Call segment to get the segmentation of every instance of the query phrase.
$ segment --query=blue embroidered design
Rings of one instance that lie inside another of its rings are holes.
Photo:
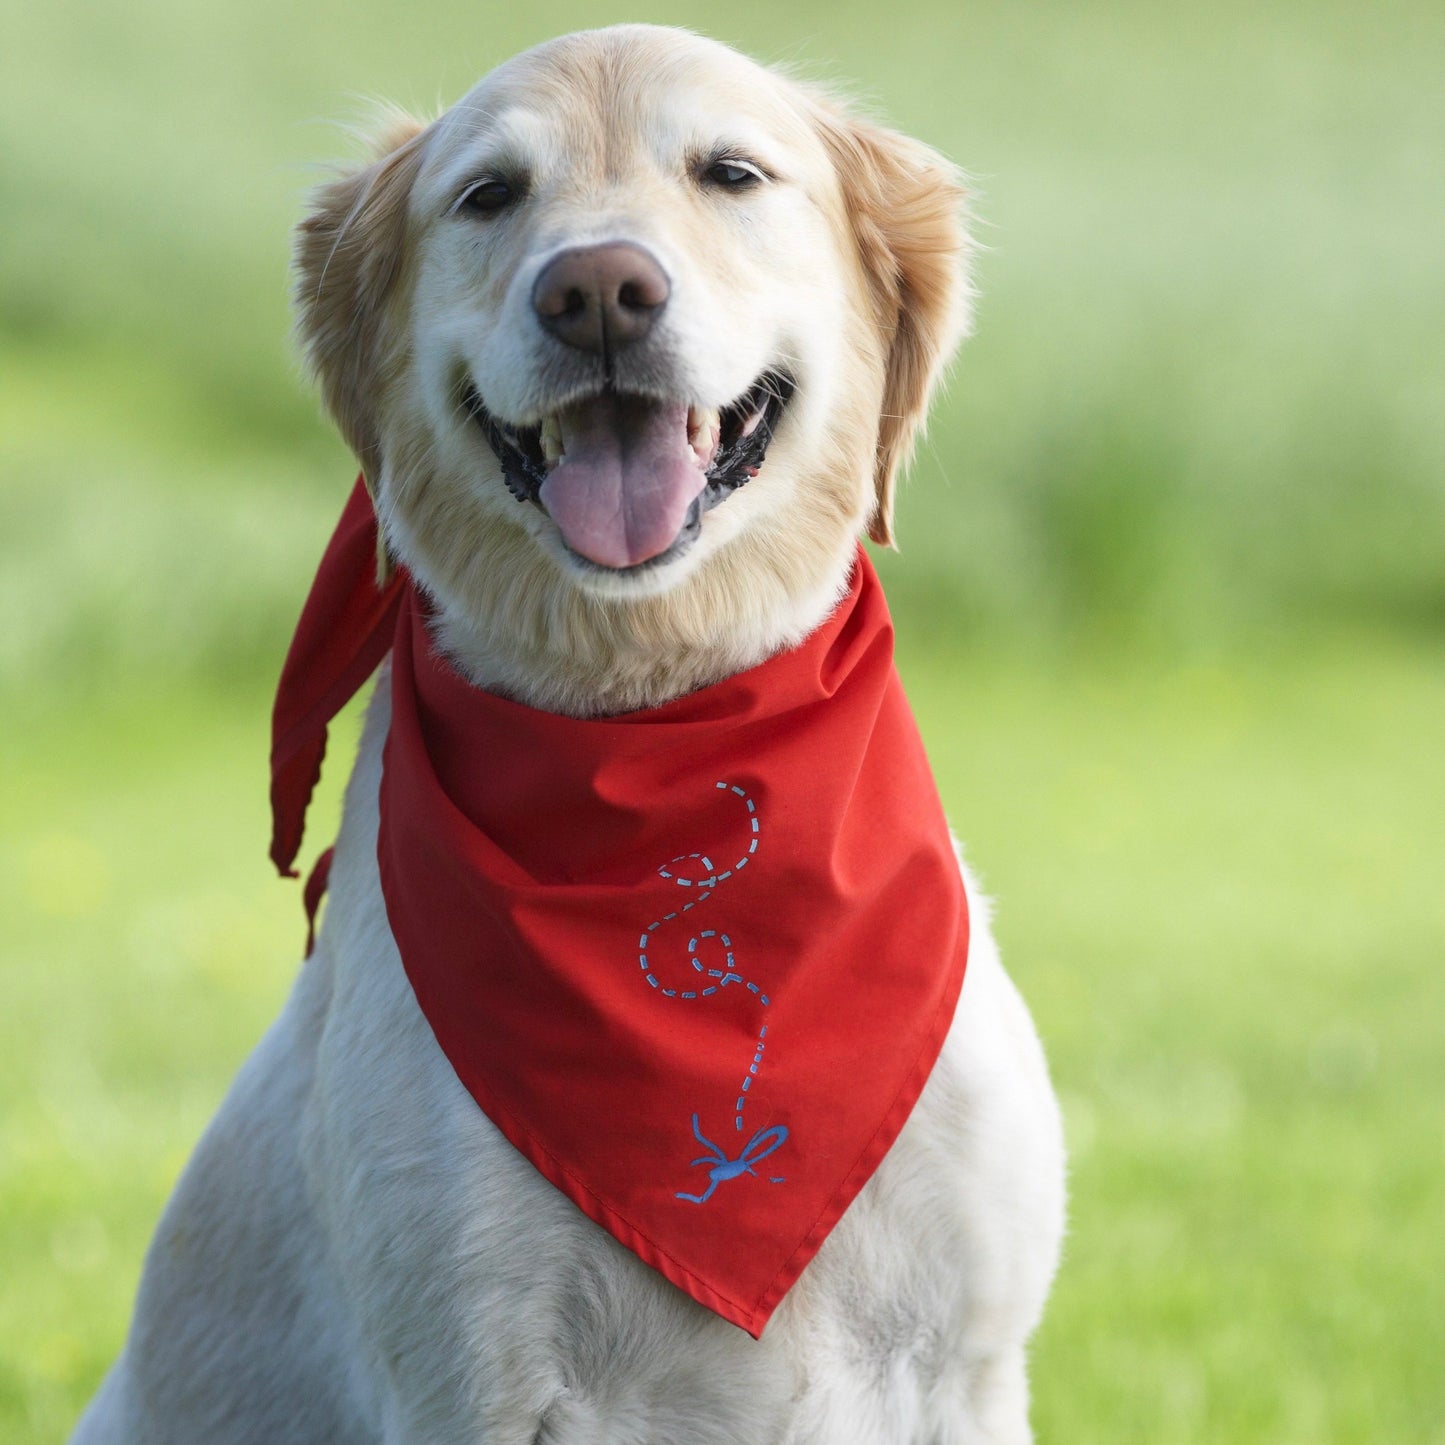
[[[752,1166],[779,1149],[788,1137],[787,1127],[780,1125],[756,1132],[736,1159],[729,1159],[722,1149],[701,1133],[698,1114],[692,1114],[692,1130],[698,1142],[710,1152],[691,1161],[691,1167],[704,1164],[709,1165],[709,1182],[705,1191],[700,1195],[678,1192],[674,1197],[701,1205],[711,1197],[718,1184],[736,1178],[745,1173],[757,1177]],[[773,1178],[770,1182],[784,1182],[778,1178]]]
[[[700,930],[688,941],[687,960],[705,986],[683,990],[662,986],[647,952],[656,933],[665,924],[708,901],[718,887],[743,869],[756,854],[762,833],[756,804],[742,787],[721,780],[715,787],[742,800],[749,822],[747,850],[730,867],[719,870],[708,854],[697,852],[681,854],[656,870],[661,878],[694,893],[687,903],[651,922],[638,938],[639,968],[649,986],[665,998],[687,1001],[715,997],[732,985],[741,984],[766,1011],[771,1001],[759,984],[745,977],[739,969],[732,939],[726,932],[713,928]],[[783,1125],[758,1131],[734,1160],[701,1134],[698,1114],[693,1114],[693,1134],[711,1153],[691,1163],[711,1163],[709,1186],[702,1195],[678,1193],[676,1198],[700,1204],[710,1198],[718,1183],[752,1172],[751,1164],[777,1150],[789,1135]],[[767,1024],[760,1026],[753,1056],[742,1078],[735,1102],[734,1128],[740,1134],[743,1129],[743,1114],[751,1086],[762,1065]],[[711,939],[723,952],[723,967],[707,967],[704,961],[703,945]]]
[[[756,1076],[761,1065],[765,1039],[767,1034],[767,1026],[763,1025],[760,1031],[756,1047],[756,1053],[742,1082],[741,1089],[736,1101],[735,1128],[740,1133],[743,1125],[742,1113],[747,1100],[747,1095],[752,1079]]]

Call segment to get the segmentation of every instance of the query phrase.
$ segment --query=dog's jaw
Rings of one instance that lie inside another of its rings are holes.
[[[470,376],[463,382],[458,410],[468,415],[494,455],[508,492],[521,504],[538,506],[556,525],[554,556],[572,569],[576,584],[603,597],[619,599],[667,590],[681,578],[673,568],[699,540],[704,517],[758,475],[797,384],[785,370],[768,367],[741,396],[719,408],[603,390],[548,412],[533,426],[512,426],[490,412]],[[652,533],[652,541],[627,545],[621,512],[634,503],[639,515],[629,520]],[[674,454],[669,464],[678,475],[678,487],[670,497],[657,483],[665,467],[655,455],[660,445]],[[588,452],[601,444],[603,467],[588,466]],[[635,457],[640,434],[652,433],[652,446]],[[602,507],[602,527],[588,526],[589,516]]]
[[[849,570],[846,558],[831,577],[808,598],[788,597],[790,623],[785,634],[761,615],[740,617],[734,635],[664,656],[636,642],[640,628],[617,627],[615,613],[605,621],[593,613],[577,631],[587,634],[583,647],[566,653],[544,648],[528,652],[514,644],[500,647],[485,638],[471,620],[440,619],[437,637],[455,665],[476,685],[536,708],[576,717],[614,716],[654,707],[748,669],[800,642],[827,618],[846,589]],[[587,658],[607,658],[605,669],[590,665]]]
[[[434,601],[437,639],[456,667],[475,684],[532,706],[575,716],[614,715],[656,705],[746,669],[801,641],[827,617],[847,587],[864,508],[856,486],[842,479],[857,474],[858,458],[839,451],[831,458],[842,485],[809,489],[780,510],[771,507],[771,494],[743,492],[710,515],[699,543],[677,559],[632,575],[596,570],[579,586],[575,563],[560,555],[554,527],[540,509],[507,499],[507,511],[480,510],[464,540],[446,526],[447,506],[384,506],[392,545]],[[402,466],[388,467],[386,490],[391,496],[476,497],[476,474],[448,469],[421,439],[424,470]]]

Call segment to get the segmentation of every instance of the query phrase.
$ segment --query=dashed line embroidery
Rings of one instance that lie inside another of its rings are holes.
[[[678,909],[664,913],[641,932],[638,942],[638,966],[647,984],[665,998],[687,1001],[712,998],[734,985],[741,985],[766,1011],[771,1001],[762,987],[740,971],[731,936],[720,928],[701,929],[688,940],[687,961],[699,978],[698,986],[684,989],[663,986],[648,955],[659,929],[709,900],[718,887],[746,867],[758,850],[761,834],[760,820],[755,802],[741,786],[718,781],[716,788],[742,800],[749,821],[747,850],[729,867],[719,870],[710,855],[700,852],[680,854],[656,870],[661,878],[695,893]],[[710,1152],[693,1160],[690,1167],[709,1165],[709,1182],[703,1194],[677,1192],[676,1198],[699,1204],[707,1202],[719,1183],[755,1172],[751,1166],[779,1149],[789,1136],[784,1125],[756,1131],[735,1159],[702,1134],[698,1114],[692,1115],[692,1134]],[[762,1024],[734,1103],[734,1130],[741,1134],[749,1091],[763,1063],[767,1026]],[[722,966],[709,966],[704,959],[721,949]],[[785,1182],[783,1178],[772,1177],[770,1183]],[[699,871],[702,877],[684,876]]]

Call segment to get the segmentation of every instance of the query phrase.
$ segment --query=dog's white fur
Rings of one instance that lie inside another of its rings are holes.
[[[966,314],[961,193],[935,154],[724,48],[675,31],[625,27],[566,38],[508,62],[433,125],[396,128],[377,162],[325,189],[300,236],[301,323],[330,408],[373,479],[389,552],[412,570],[439,604],[439,640],[473,681],[536,705],[584,715],[648,705],[751,665],[807,635],[840,595],[857,531],[890,537],[892,485]],[[304,1442],[548,1445],[1012,1445],[1029,1440],[1024,1350],[1052,1282],[1063,1227],[1063,1151],[1057,1110],[1029,1014],[997,961],[984,896],[968,881],[974,930],[962,1003],[938,1064],[899,1140],[756,1341],[692,1303],[586,1219],[506,1143],[459,1084],[414,1001],[385,918],[376,863],[377,792],[390,708],[384,684],[375,694],[346,800],[324,929],[280,1017],[244,1067],[177,1186],[150,1250],[128,1343],[74,1436],[78,1445],[299,1445]],[[670,272],[674,295],[629,384],[715,407],[734,399],[766,368],[786,364],[798,388],[758,479],[707,514],[698,543],[681,558],[636,575],[598,573],[567,554],[548,515],[505,494],[493,456],[456,399],[467,376],[503,420],[524,426],[584,386],[527,309],[533,277],[563,247],[620,238],[646,245]],[[528,175],[525,203],[483,223],[451,211],[460,185],[507,168]],[[741,196],[707,192],[692,163],[720,147],[761,163],[771,179]]]

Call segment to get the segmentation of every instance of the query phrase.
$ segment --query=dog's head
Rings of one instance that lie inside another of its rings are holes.
[[[572,711],[637,704],[757,660],[809,631],[838,595],[858,531],[891,541],[893,492],[940,372],[968,319],[962,194],[952,168],[930,149],[853,115],[822,93],[684,31],[630,25],[564,37],[506,62],[431,125],[395,121],[371,164],[324,187],[298,233],[299,326],[330,410],[370,479],[389,547],[436,599],[445,644],[478,679]]]

